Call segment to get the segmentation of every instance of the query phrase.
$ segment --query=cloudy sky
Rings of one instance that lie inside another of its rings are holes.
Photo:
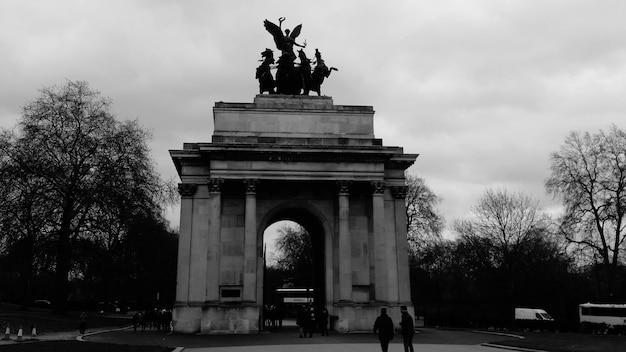
[[[616,0],[472,0],[403,1],[389,0],[252,1],[78,0],[0,0],[0,128],[13,128],[20,117],[21,107],[39,95],[39,88],[65,84],[66,80],[82,80],[113,100],[113,110],[119,119],[136,119],[153,132],[152,151],[161,174],[166,178],[177,177],[167,150],[181,149],[184,142],[209,142],[212,132],[212,108],[215,102],[252,102],[258,88],[253,76],[262,50],[276,47],[262,25],[265,18],[277,23],[279,17],[286,17],[283,29],[303,24],[300,42],[306,39],[309,58],[318,47],[329,66],[340,68],[322,85],[324,95],[332,96],[336,105],[373,105],[375,133],[388,146],[402,146],[406,152],[421,154],[409,172],[422,177],[442,199],[440,210],[448,222],[464,217],[486,188],[504,188],[533,195],[548,210],[558,209],[558,203],[545,193],[544,180],[549,176],[549,154],[559,148],[570,130],[596,132],[613,124],[626,129],[626,1]],[[178,228],[177,207],[167,215]]]

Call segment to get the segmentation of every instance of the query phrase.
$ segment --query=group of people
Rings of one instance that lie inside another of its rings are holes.
[[[277,329],[282,328],[284,316],[285,315],[284,311],[282,307],[272,305],[270,306],[266,305],[264,308],[263,323],[264,321],[264,328]]]
[[[377,333],[380,341],[382,351],[387,352],[389,343],[393,339],[394,333],[394,327],[392,319],[387,314],[386,308],[382,308],[380,316],[376,320],[374,326],[374,333]],[[412,345],[412,341],[414,333],[414,324],[413,319],[408,312],[407,308],[403,306],[401,309],[401,320],[400,324],[401,328],[400,330],[403,337],[404,351],[407,352],[413,352],[414,350]]]
[[[329,311],[324,307],[316,309],[312,306],[303,306],[299,311],[297,316],[296,323],[299,328],[300,338],[312,337],[314,331],[317,327],[322,336],[328,336]],[[144,332],[146,328],[170,332],[171,327],[172,315],[171,311],[165,309],[159,310],[155,309],[150,311],[140,312],[135,313],[132,319],[134,332],[140,327]],[[382,352],[387,352],[389,343],[393,339],[395,331],[393,322],[387,313],[386,308],[382,308],[380,314],[375,321],[373,329],[378,335]],[[413,319],[405,306],[401,306],[401,312],[400,331],[403,336],[404,352],[414,352],[412,341],[415,330]],[[282,314],[279,310],[266,307],[266,314],[270,314],[272,317],[269,324],[276,327],[282,325],[278,321],[278,317],[282,322]],[[81,336],[85,334],[87,316],[85,312],[82,312],[79,317],[79,327]]]
[[[304,306],[299,311],[297,315],[296,323],[299,329],[300,338],[312,337],[314,331],[317,327],[322,336],[328,336],[328,332],[329,314],[328,310],[324,307],[316,310],[312,305],[308,307]]]
[[[152,329],[165,332],[171,332],[172,311],[165,309],[158,310],[159,309],[149,310],[143,312],[138,311],[134,314],[132,320],[135,333],[139,327],[143,332],[147,329]]]

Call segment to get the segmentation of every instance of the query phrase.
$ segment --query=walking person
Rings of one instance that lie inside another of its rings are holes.
[[[382,351],[383,352],[387,352],[389,343],[393,338],[394,333],[394,329],[392,320],[387,314],[386,308],[382,308],[380,315],[376,320],[374,326],[374,333],[378,333],[378,335]]]
[[[328,336],[328,323],[329,313],[326,307],[323,307],[319,315],[319,326],[321,331],[321,335],[324,336]]]
[[[136,312],[133,316],[132,320],[133,326],[133,331],[136,332],[137,330],[137,328],[141,320],[141,314],[140,312]]]
[[[80,313],[79,320],[79,327],[80,335],[84,335],[85,333],[86,327],[87,315],[84,311]]]
[[[313,334],[313,332],[316,326],[316,315],[315,310],[313,306],[311,306],[307,315],[307,319],[305,322],[306,327],[305,338],[307,333],[308,333],[308,337],[311,338]]]
[[[306,322],[308,314],[305,307],[301,307],[297,314],[297,318],[296,323],[299,328],[299,337],[301,338],[306,337]]]
[[[415,352],[412,345],[412,341],[414,333],[414,326],[413,317],[409,314],[406,306],[401,306],[401,323],[400,321],[402,337],[403,335],[404,352]]]

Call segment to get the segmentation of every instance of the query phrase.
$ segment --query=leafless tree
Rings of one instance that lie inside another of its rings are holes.
[[[488,259],[497,267],[509,267],[515,265],[519,251],[537,236],[546,236],[550,223],[549,219],[539,206],[538,201],[523,193],[512,193],[503,189],[495,190],[488,189],[471,210],[471,215],[468,219],[455,221],[453,226],[456,232],[460,234],[461,238],[469,242],[481,241],[488,244],[491,249]]]
[[[612,295],[618,267],[624,256],[626,201],[626,132],[613,125],[608,132],[600,131],[596,134],[573,132],[567,137],[560,150],[551,154],[551,174],[546,183],[547,190],[562,201],[565,209],[560,226],[560,233],[570,242],[589,255],[592,261],[600,263],[604,268],[608,296]]]
[[[64,86],[43,88],[39,97],[25,106],[19,125],[20,133],[2,145],[7,168],[3,168],[4,176],[14,182],[24,180],[20,200],[25,200],[29,189],[39,196],[38,208],[26,208],[27,202],[15,203],[26,216],[40,217],[42,211],[46,211],[46,237],[54,246],[54,270],[56,275],[54,293],[55,312],[64,314],[68,288],[68,278],[71,274],[75,252],[74,243],[80,239],[94,240],[106,237],[108,244],[120,242],[114,239],[130,218],[140,212],[159,212],[172,187],[160,180],[150,156],[147,144],[149,133],[140,127],[137,121],[118,122],[110,111],[111,102],[89,87],[88,83],[68,81]],[[11,216],[9,212],[0,214],[5,219]]]
[[[423,178],[413,175],[406,174],[406,178],[407,192],[405,200],[407,217],[407,231],[411,254],[414,254],[428,242],[440,239],[444,226],[444,220],[437,208],[440,199],[428,186]]]
[[[277,251],[277,267],[286,272],[290,273],[293,285],[311,287],[313,283],[311,274],[313,262],[312,244],[310,236],[304,227],[297,225],[294,226],[286,225],[278,229],[278,236],[275,244]]]
[[[518,279],[528,262],[534,261],[532,257],[536,255],[541,256],[541,250],[547,243],[551,243],[551,237],[549,229],[550,223],[549,219],[544,213],[535,199],[521,192],[514,193],[503,189],[495,190],[488,189],[471,209],[470,215],[467,219],[455,221],[453,225],[455,231],[460,235],[457,246],[459,258],[462,262],[460,266],[472,276],[484,276],[490,278],[490,284],[494,292],[495,304],[502,320],[510,314],[516,301],[516,296],[520,282]]]

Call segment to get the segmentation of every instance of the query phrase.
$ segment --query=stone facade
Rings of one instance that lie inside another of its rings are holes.
[[[214,131],[211,143],[185,143],[182,150],[170,150],[171,156],[180,176],[181,211],[176,300],[173,319],[175,331],[185,333],[249,333],[259,331],[262,306],[263,260],[263,232],[273,222],[292,219],[307,229],[311,236],[315,257],[313,276],[316,283],[316,304],[326,306],[331,314],[339,317],[335,329],[346,332],[371,329],[380,307],[387,307],[392,318],[399,322],[399,307],[404,304],[411,309],[406,233],[405,190],[404,171],[416,160],[417,154],[404,154],[401,147],[387,147],[374,137],[372,106],[335,106],[331,97],[257,95],[252,103],[216,103],[214,107]]]

